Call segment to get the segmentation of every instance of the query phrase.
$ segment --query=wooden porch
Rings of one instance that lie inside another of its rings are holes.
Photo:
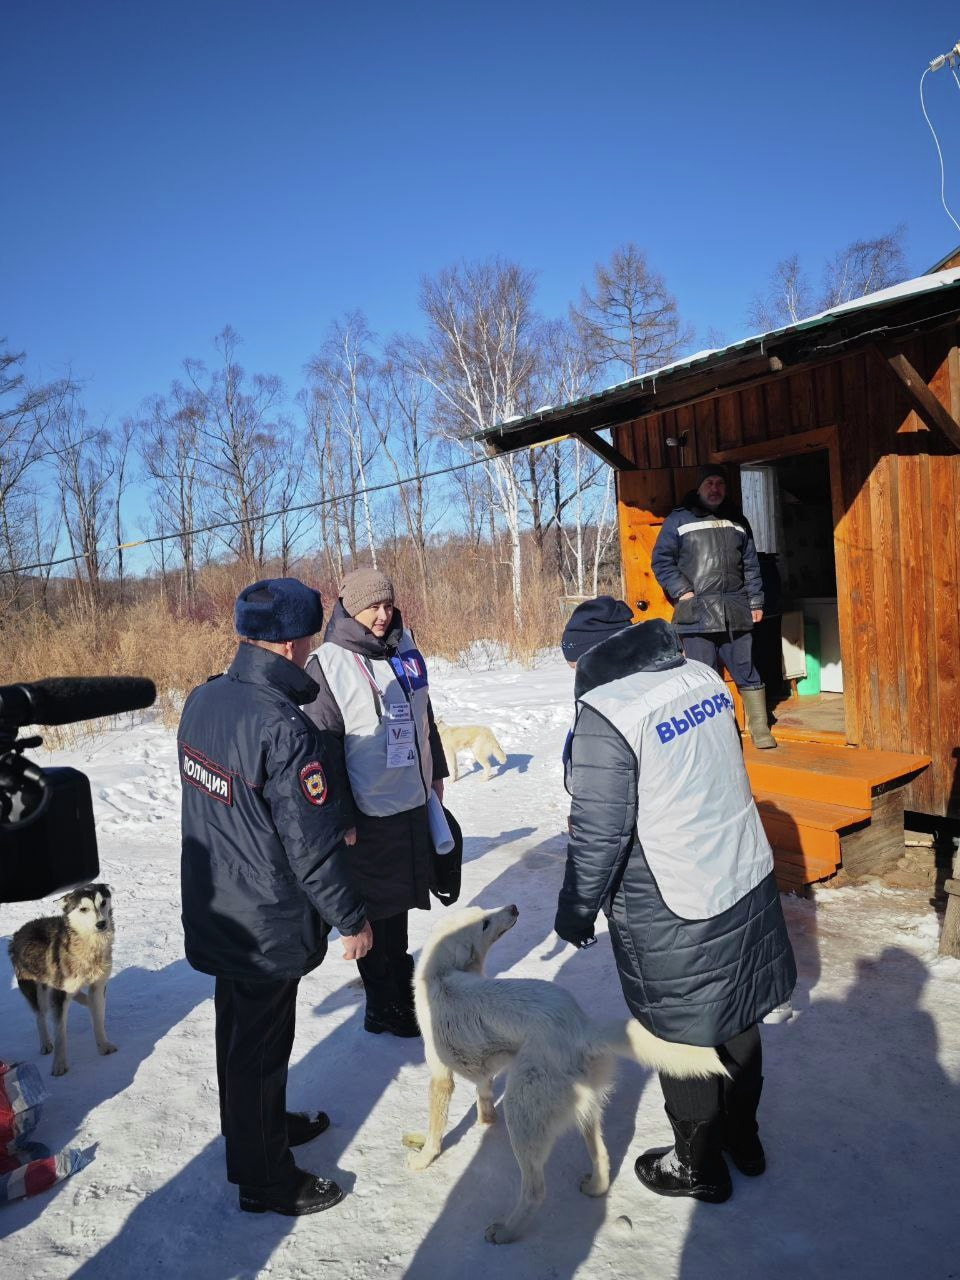
[[[782,738],[775,750],[758,751],[744,738],[744,757],[752,788],[767,836],[773,846],[777,880],[782,890],[796,889],[833,876],[841,867],[852,876],[875,874],[895,865],[903,853],[903,821],[907,785],[930,764],[929,756]]]

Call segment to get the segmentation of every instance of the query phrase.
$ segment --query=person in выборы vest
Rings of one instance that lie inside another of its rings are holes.
[[[630,626],[627,605],[604,598],[583,604],[572,615],[561,646],[568,661],[576,661],[574,726],[565,751],[565,783],[571,799],[567,862],[554,925],[559,937],[580,947],[592,943],[597,914],[604,912],[627,1007],[643,1026],[664,1040],[716,1047],[731,1079],[681,1080],[660,1076],[674,1147],[645,1152],[634,1164],[639,1181],[656,1193],[721,1203],[733,1191],[724,1151],[747,1176],[763,1174],[766,1159],[756,1126],[762,1079],[759,1021],[789,999],[797,976],[774,874],[773,859],[748,782],[730,696],[714,668],[685,658],[676,631],[660,618]]]
[[[395,606],[393,581],[376,569],[360,568],[346,575],[321,646],[312,652],[305,668],[320,688],[320,695],[304,710],[341,750],[347,783],[343,807],[352,878],[365,903],[373,929],[374,947],[358,964],[366,996],[365,1030],[412,1038],[420,1034],[413,1007],[413,960],[408,951],[408,912],[412,908],[428,909],[432,856],[427,810],[431,790],[442,800],[447,768],[429,697],[426,665]]]

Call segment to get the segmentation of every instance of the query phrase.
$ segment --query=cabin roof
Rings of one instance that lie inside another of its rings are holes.
[[[495,454],[543,444],[585,431],[594,432],[725,389],[731,389],[790,366],[806,364],[835,355],[844,349],[893,338],[904,332],[935,327],[960,314],[960,267],[930,273],[836,306],[786,326],[746,338],[722,348],[702,351],[559,406],[544,406],[526,415],[518,415],[474,434]]]

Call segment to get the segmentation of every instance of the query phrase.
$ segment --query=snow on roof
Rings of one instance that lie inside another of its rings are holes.
[[[607,396],[631,386],[656,388],[657,380],[670,373],[689,368],[758,344],[762,348],[770,341],[820,325],[839,316],[867,310],[960,284],[960,267],[923,275],[834,306],[788,325],[745,338],[721,348],[705,349],[560,405],[541,408],[528,415],[509,417],[493,428],[477,433],[485,438],[504,428],[515,429],[519,423],[525,424],[541,415],[563,415],[577,407],[604,400]]]

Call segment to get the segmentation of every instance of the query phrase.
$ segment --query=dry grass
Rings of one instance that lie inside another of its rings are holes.
[[[237,644],[233,626],[233,600],[250,577],[236,566],[215,566],[202,571],[197,601],[191,617],[174,611],[158,594],[131,605],[94,611],[64,604],[54,617],[37,607],[4,618],[0,658],[0,683],[17,683],[56,676],[103,675],[136,675],[153,679],[158,691],[156,709],[164,724],[175,726],[186,693],[229,664]],[[425,593],[408,561],[393,567],[386,559],[379,566],[394,579],[397,602],[423,653],[457,662],[485,645],[529,667],[539,651],[558,645],[563,623],[556,579],[530,570],[525,574],[520,625],[515,621],[509,564],[493,557],[489,547],[474,551],[461,547],[437,549],[431,557],[431,573]],[[43,731],[51,745],[72,742],[97,731],[100,722]],[[292,571],[321,589],[328,616],[339,584],[326,583],[309,564]]]

